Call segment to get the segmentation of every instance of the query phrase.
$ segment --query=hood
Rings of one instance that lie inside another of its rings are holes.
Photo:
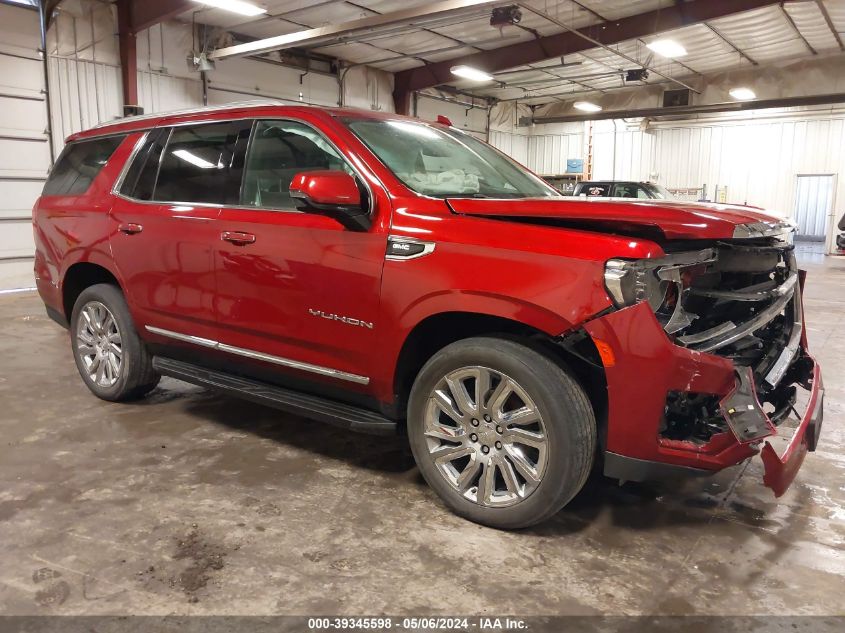
[[[742,237],[758,237],[782,233],[788,225],[781,219],[753,207],[712,203],[697,203],[671,200],[613,201],[594,199],[556,198],[502,199],[451,198],[447,201],[454,213],[556,225],[646,236],[660,234],[666,239],[726,239]]]

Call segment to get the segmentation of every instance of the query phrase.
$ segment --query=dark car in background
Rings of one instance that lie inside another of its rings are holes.
[[[837,226],[840,232],[836,238],[836,246],[839,251],[845,251],[845,214],[843,214]]]

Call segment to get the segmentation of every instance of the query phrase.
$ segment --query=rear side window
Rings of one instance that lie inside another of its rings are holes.
[[[72,142],[66,146],[53,168],[43,190],[43,195],[63,195],[74,196],[84,194],[126,136],[111,136],[106,138]]]
[[[173,128],[161,161],[154,193],[152,200],[176,202],[193,202],[223,204],[235,204],[239,203],[241,178],[243,170],[243,155],[251,127],[251,121],[235,121]]]

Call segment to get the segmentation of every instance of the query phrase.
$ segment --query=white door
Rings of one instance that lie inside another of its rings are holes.
[[[0,290],[29,287],[34,286],[33,269],[34,248],[31,224],[31,209],[42,189],[50,163],[48,140],[45,132],[47,125],[47,112],[44,94],[44,73],[40,53],[40,32],[38,11],[29,8],[17,7],[0,3]]]
[[[798,175],[797,180],[796,198],[794,216],[798,226],[795,239],[811,241],[824,242],[826,237],[832,211],[834,196],[835,175]]]

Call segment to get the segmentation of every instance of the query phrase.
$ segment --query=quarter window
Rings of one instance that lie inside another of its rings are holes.
[[[239,199],[242,166],[237,159],[239,145],[249,139],[250,121],[236,121],[173,128],[163,156],[153,197],[157,201],[210,203],[219,204],[237,204]]]
[[[64,150],[54,166],[44,187],[43,195],[68,195],[72,196],[84,194],[126,136],[110,136],[110,137],[69,143]]]
[[[289,194],[290,181],[297,173],[316,170],[341,170],[354,176],[352,169],[323,136],[307,125],[292,121],[260,121],[256,124],[247,159],[241,201],[241,205],[275,209],[295,209]]]

